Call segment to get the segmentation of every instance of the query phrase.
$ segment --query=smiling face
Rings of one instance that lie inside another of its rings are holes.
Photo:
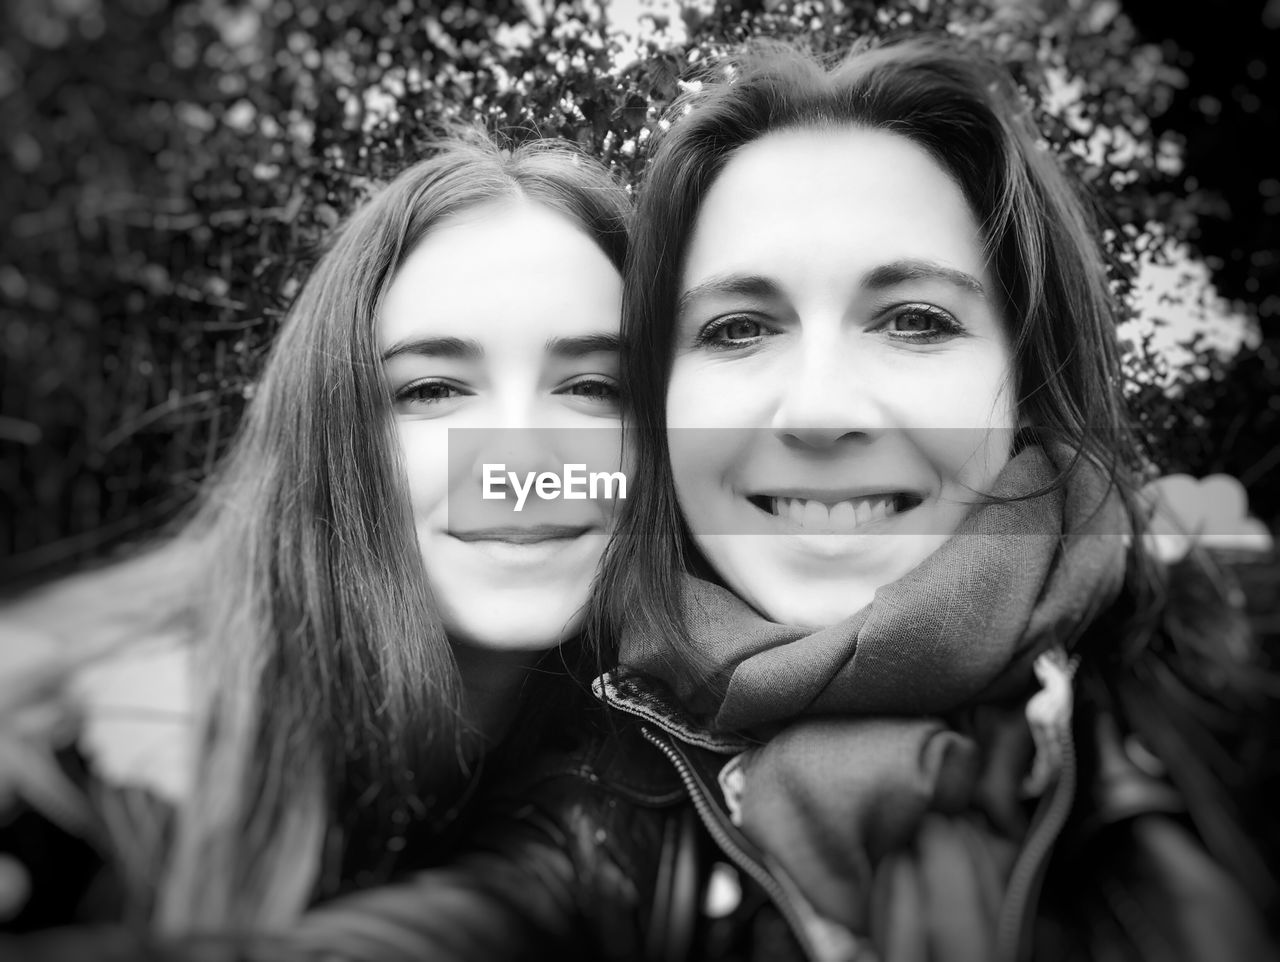
[[[445,630],[453,644],[488,650],[529,651],[553,647],[576,632],[607,533],[609,504],[602,500],[542,502],[534,498],[520,514],[487,502],[478,510],[483,463],[504,463],[509,471],[562,471],[565,462],[576,460],[570,428],[619,428],[617,340],[621,305],[621,276],[584,230],[559,213],[526,200],[508,200],[483,205],[442,220],[410,254],[385,294],[378,330],[422,559]]]
[[[946,540],[1007,461],[1017,420],[1010,347],[977,223],[959,187],[925,150],[903,137],[877,129],[778,131],[737,151],[704,198],[684,260],[667,403],[668,439],[678,503],[700,550],[729,587],[773,621],[815,627],[839,622],[870,602],[876,590],[914,569]]]

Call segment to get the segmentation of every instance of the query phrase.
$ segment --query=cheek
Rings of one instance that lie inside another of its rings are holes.
[[[666,412],[668,428],[713,428],[759,427],[767,425],[768,384],[758,366],[737,361],[694,358],[676,359],[667,387]]]
[[[691,429],[674,428],[668,431],[668,450],[677,507],[695,529],[700,508],[713,484],[713,477],[707,460],[698,458],[697,432]]]
[[[668,428],[684,428],[697,422],[697,418],[708,403],[710,399],[706,397],[696,370],[691,364],[677,360],[673,366],[668,382],[665,402],[666,408],[665,414]]]
[[[713,477],[716,458],[707,456],[703,448],[704,439],[715,432],[696,426],[720,423],[722,399],[711,387],[717,379],[703,370],[703,365],[676,360],[669,379],[666,401],[667,439],[669,457],[678,507],[695,529],[700,507]]]
[[[1008,366],[1002,357],[978,358],[968,370],[957,369],[953,376],[937,382],[935,400],[930,406],[936,419],[918,434],[920,444],[945,481],[954,481],[978,491],[988,488],[1010,457],[1018,424],[1013,385]]]
[[[699,534],[743,533],[752,530],[754,508],[749,508],[742,494],[753,461],[754,443],[760,438],[760,432],[754,429],[710,428],[673,428],[668,431],[668,450],[677,505],[692,532]]]
[[[400,455],[415,523],[420,524],[430,515],[446,507],[449,484],[448,470],[449,458],[446,432],[430,427],[425,421],[399,423],[397,433],[400,446]]]

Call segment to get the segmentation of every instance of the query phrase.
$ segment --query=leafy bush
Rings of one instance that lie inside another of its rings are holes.
[[[836,53],[862,38],[926,29],[951,33],[1009,63],[1055,146],[1099,196],[1117,289],[1145,325],[1131,335],[1130,392],[1159,462],[1182,471],[1235,470],[1256,486],[1277,466],[1276,405],[1258,405],[1280,382],[1274,350],[1260,349],[1249,311],[1217,299],[1203,270],[1169,302],[1142,305],[1143,270],[1179,251],[1192,266],[1200,263],[1179,241],[1193,235],[1208,194],[1184,191],[1181,138],[1153,127],[1187,83],[1175,49],[1142,43],[1116,2],[856,0],[655,4],[646,19],[618,0],[606,10],[596,0],[498,0],[479,9],[455,0],[423,5],[408,0],[188,0],[171,5],[155,0],[15,0],[1,14],[0,115],[9,134],[1,160],[5,233],[0,271],[4,350],[0,424],[1,543],[9,575],[59,569],[160,525],[188,501],[233,432],[267,344],[326,233],[379,181],[426,152],[443,125],[460,120],[578,141],[634,184],[643,166],[644,145],[666,107],[710,55],[750,36],[780,36]],[[1190,302],[1200,306],[1182,340],[1194,342],[1174,365],[1161,367],[1159,313]],[[1274,496],[1263,505],[1268,518],[1280,513]]]

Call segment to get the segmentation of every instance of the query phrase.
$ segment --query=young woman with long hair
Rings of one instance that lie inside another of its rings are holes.
[[[644,181],[627,272],[623,362],[634,441],[632,491],[606,561],[599,621],[618,667],[596,682],[615,724],[560,759],[548,758],[489,815],[477,849],[454,867],[338,902],[308,918],[292,946],[326,946],[342,958],[549,958],[929,960],[1274,958],[1261,910],[1276,903],[1271,867],[1254,848],[1249,819],[1267,812],[1250,793],[1265,696],[1241,616],[1224,601],[1197,556],[1166,569],[1144,550],[1139,451],[1123,408],[1112,302],[1089,211],[1039,138],[1009,78],[998,68],[947,44],[915,41],[859,50],[832,68],[785,47],[750,48],[711,74],[675,110]]]
[[[531,506],[523,515],[470,510],[480,459],[541,468],[559,455],[563,434],[537,428],[618,428],[617,340],[629,197],[599,165],[563,144],[536,142],[505,150],[477,134],[441,144],[374,194],[337,231],[301,289],[267,361],[228,459],[206,485],[194,514],[173,537],[131,559],[11,601],[0,616],[9,641],[1,708],[6,724],[75,694],[83,674],[140,664],[144,686],[190,685],[173,727],[184,769],[164,779],[176,797],[169,816],[141,793],[92,779],[96,796],[91,806],[58,794],[58,777],[11,770],[5,784],[55,786],[48,812],[77,825],[107,850],[122,875],[123,916],[167,933],[272,927],[294,920],[311,902],[384,878],[411,837],[429,852],[442,848],[487,749],[502,741],[518,712],[532,666],[549,650],[576,637],[610,519],[602,499],[556,511]],[[486,428],[518,434],[514,453]],[[567,654],[551,654],[550,672],[563,671]]]

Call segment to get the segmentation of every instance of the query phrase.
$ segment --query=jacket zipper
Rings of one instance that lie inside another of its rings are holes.
[[[1050,855],[1067,822],[1074,803],[1078,780],[1075,747],[1071,726],[1067,723],[1060,738],[1062,766],[1050,792],[1041,802],[1033,828],[1025,841],[1012,869],[997,924],[994,958],[997,962],[1020,962],[1030,942],[1038,893]],[[814,943],[788,894],[765,867],[740,849],[720,824],[712,805],[704,796],[696,778],[678,752],[645,724],[641,726],[643,736],[671,761],[689,794],[702,821],[718,845],[743,872],[760,884],[782,914],[811,962],[821,962],[823,955]],[[621,710],[636,715],[627,705],[613,702]]]
[[[1077,783],[1076,755],[1071,729],[1069,724],[1061,736],[1062,766],[1051,792],[1040,804],[1041,813],[1014,864],[998,921],[995,958],[999,962],[1017,962],[1024,957],[1031,936],[1037,897],[1049,857],[1067,821],[1073,806]]]
[[[718,846],[734,863],[738,868],[760,885],[779,910],[795,935],[806,957],[813,962],[821,962],[823,955],[811,939],[803,920],[787,893],[767,869],[740,848],[723,828],[711,803],[704,795],[696,778],[677,750],[646,725],[641,727],[642,735],[661,752],[673,764],[687,791],[701,820]]]

